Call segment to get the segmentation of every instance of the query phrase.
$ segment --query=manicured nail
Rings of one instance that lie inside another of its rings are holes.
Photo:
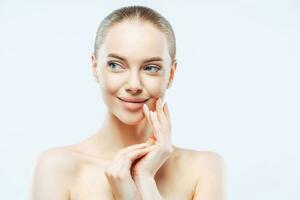
[[[147,110],[148,110],[148,108],[147,104],[143,104],[143,108]]]
[[[150,110],[150,115],[153,117],[154,112]]]

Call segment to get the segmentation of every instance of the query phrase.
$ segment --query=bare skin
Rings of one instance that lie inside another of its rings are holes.
[[[91,54],[93,74],[100,87],[103,100],[107,107],[106,117],[100,129],[89,138],[76,144],[47,150],[40,155],[36,167],[33,182],[32,200],[39,200],[84,200],[103,199],[130,200],[134,199],[153,200],[163,199],[176,200],[224,200],[223,178],[223,160],[221,156],[214,152],[192,150],[177,147],[171,143],[172,128],[170,112],[167,105],[161,105],[166,89],[169,88],[174,78],[177,63],[171,61],[168,51],[168,44],[164,34],[152,25],[138,21],[124,21],[110,28],[103,44],[97,55]],[[118,97],[147,99],[144,104],[143,108],[134,109]],[[160,57],[160,60],[145,61],[146,58]],[[152,67],[155,71],[148,71]],[[148,143],[148,145],[141,145],[141,143]]]
[[[75,200],[95,200],[99,199],[114,200],[111,188],[104,174],[105,169],[113,159],[99,154],[95,155],[96,148],[95,143],[102,143],[98,139],[96,135],[76,145],[72,145],[67,147],[62,147],[48,150],[41,155],[41,159],[45,159],[53,161],[47,168],[52,168],[55,174],[48,173],[42,176],[47,176],[55,175],[57,180],[53,180],[54,188],[44,188],[49,190],[48,198],[42,199]],[[174,151],[171,156],[164,165],[160,168],[155,177],[155,181],[161,195],[164,200],[194,200],[198,199],[213,200],[220,200],[225,198],[222,190],[219,185],[222,180],[222,158],[217,154],[213,152],[203,151],[197,151],[189,149],[184,149],[173,145]],[[42,190],[42,187],[46,187],[43,183],[37,182],[37,186],[36,190]],[[44,177],[44,181],[49,178]],[[198,190],[196,195],[196,185]],[[35,199],[39,199],[37,195]]]

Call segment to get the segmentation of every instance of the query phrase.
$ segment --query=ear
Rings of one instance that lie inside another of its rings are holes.
[[[92,53],[91,56],[92,67],[93,75],[96,81],[99,82],[99,79],[97,73],[97,61],[96,57],[94,53]]]
[[[177,61],[175,60],[172,65],[171,68],[169,80],[167,87],[167,89],[170,88],[172,84],[174,79],[175,73],[177,66]]]

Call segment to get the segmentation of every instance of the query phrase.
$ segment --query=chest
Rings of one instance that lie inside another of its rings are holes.
[[[113,200],[112,192],[111,187],[104,173],[105,166],[92,166],[87,166],[81,169],[77,175],[75,180],[70,189],[71,196],[70,200],[97,200],[102,199],[109,200]],[[156,180],[157,187],[163,199],[168,200],[191,200],[193,188],[193,183],[191,178],[187,177],[185,173],[179,170],[175,170],[163,174],[159,171],[157,173],[161,175]]]

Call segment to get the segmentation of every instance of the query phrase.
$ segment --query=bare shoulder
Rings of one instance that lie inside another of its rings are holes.
[[[64,147],[57,147],[49,149],[42,151],[37,158],[34,168],[34,172],[32,182],[32,199],[67,199],[69,194],[69,187],[72,182],[72,178],[77,170],[75,157],[71,151]]]
[[[186,168],[187,174],[191,177],[195,178],[195,183],[193,191],[193,199],[200,199],[200,197],[204,199],[221,200],[225,199],[225,161],[223,157],[219,153],[212,151],[201,151],[189,149],[180,148],[176,148],[177,152],[182,155],[184,161],[184,165]]]
[[[73,167],[75,167],[76,157],[73,152],[69,150],[67,146],[65,147],[56,147],[45,150],[39,154],[38,158],[37,159],[37,165],[40,165],[47,166],[47,168],[52,168],[61,171],[67,171],[71,172]]]
[[[197,165],[199,167],[203,168],[220,167],[224,166],[224,159],[219,153],[212,151],[202,151],[191,149],[178,147],[173,145],[176,153],[177,154],[190,164],[193,163],[193,165]]]

